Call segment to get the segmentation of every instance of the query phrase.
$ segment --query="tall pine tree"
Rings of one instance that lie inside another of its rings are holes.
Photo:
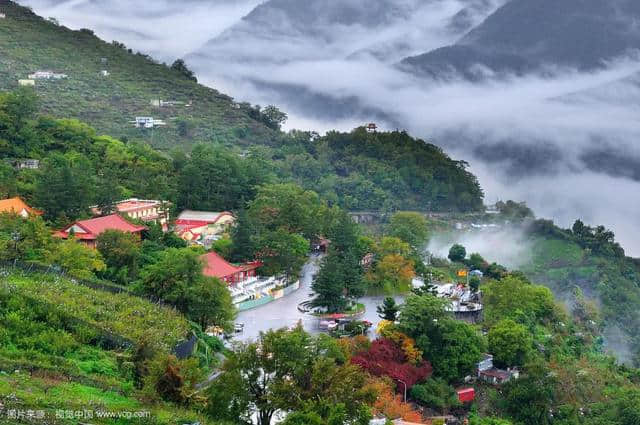
[[[245,209],[238,211],[236,223],[232,230],[232,234],[233,248],[231,256],[231,262],[241,262],[252,261],[255,259],[256,249],[257,228]]]
[[[325,307],[331,312],[336,312],[346,309],[349,299],[355,299],[365,294],[365,286],[361,261],[363,254],[360,249],[359,240],[360,236],[358,226],[346,212],[342,212],[330,233],[331,242],[328,255],[323,262],[319,272],[312,286],[316,296],[312,303],[316,307]]]

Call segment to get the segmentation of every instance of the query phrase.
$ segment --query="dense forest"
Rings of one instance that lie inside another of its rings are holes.
[[[224,210],[238,209],[255,194],[255,188],[261,184],[284,181],[295,182],[318,193],[331,204],[351,210],[395,210],[399,209],[468,211],[482,208],[482,192],[475,177],[465,169],[466,163],[452,160],[437,147],[412,138],[405,133],[368,133],[362,128],[349,133],[330,133],[324,137],[314,138],[309,133],[295,132],[278,136],[278,145],[258,147],[242,152],[214,144],[198,144],[189,153],[176,149],[168,153],[158,152],[144,142],[123,142],[108,136],[101,136],[92,127],[73,119],[56,119],[38,114],[40,98],[31,88],[22,89],[0,95],[0,153],[5,160],[0,175],[0,192],[5,196],[21,195],[46,211],[49,219],[71,220],[82,216],[88,206],[132,196],[161,199],[172,202],[177,208]],[[27,158],[42,160],[42,170],[12,171],[11,161]]]

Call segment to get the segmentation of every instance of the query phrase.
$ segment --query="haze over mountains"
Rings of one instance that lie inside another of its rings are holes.
[[[176,6],[172,1],[156,1],[151,8],[140,2],[109,2],[109,9],[101,2],[61,0],[24,0],[46,16],[56,16],[64,25],[95,27],[97,35],[121,40],[131,47],[152,53],[160,59],[185,55],[201,80],[239,99],[262,104],[276,104],[289,113],[291,127],[322,130],[337,128],[345,129],[373,120],[389,128],[404,128],[439,145],[456,156],[468,160],[486,190],[488,202],[507,197],[528,201],[539,215],[553,217],[565,226],[578,217],[613,227],[625,247],[633,254],[640,254],[640,225],[636,219],[640,203],[640,124],[637,111],[640,101],[638,50],[640,45],[640,2],[629,0],[428,0],[342,0],[296,0],[242,1],[229,10],[229,2],[193,1]],[[168,50],[157,52],[158,40],[171,39]],[[114,25],[92,25],[104,17]]]

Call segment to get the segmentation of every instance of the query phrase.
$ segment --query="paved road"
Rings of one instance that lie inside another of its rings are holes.
[[[315,256],[304,266],[300,283],[300,289],[287,296],[255,309],[240,312],[236,321],[245,324],[244,332],[236,335],[233,339],[244,341],[256,338],[261,331],[293,326],[301,321],[305,329],[312,333],[317,333],[318,320],[297,310],[297,305],[312,298],[311,284],[314,276],[318,269],[320,257]],[[359,301],[366,306],[366,312],[363,319],[373,322],[373,330],[379,321],[376,311],[376,307],[383,302],[384,296],[377,297],[364,297]],[[396,297],[398,302],[403,298]]]

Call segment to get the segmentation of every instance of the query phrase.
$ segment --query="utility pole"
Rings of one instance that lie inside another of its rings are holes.
[[[405,382],[401,380],[396,378],[396,380],[403,384],[404,386],[404,401],[406,404],[407,398],[407,386],[406,382]]]

